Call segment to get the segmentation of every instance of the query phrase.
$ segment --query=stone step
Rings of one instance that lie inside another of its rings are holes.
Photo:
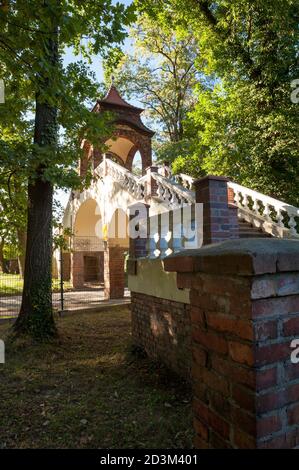
[[[257,232],[253,232],[247,231],[249,232],[239,232],[239,238],[271,238],[271,235],[260,232],[256,233]]]
[[[256,228],[246,227],[239,227],[239,232],[249,232],[264,233],[263,231]]]
[[[239,237],[242,238],[273,238],[268,234],[264,232],[260,229],[251,225],[250,223],[243,220],[244,221],[239,221]]]

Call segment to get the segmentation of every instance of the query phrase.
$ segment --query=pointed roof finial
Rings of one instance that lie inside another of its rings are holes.
[[[115,77],[112,73],[111,78],[111,85],[114,86]]]

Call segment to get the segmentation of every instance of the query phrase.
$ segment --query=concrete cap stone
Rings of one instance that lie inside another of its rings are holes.
[[[164,260],[164,270],[171,272],[202,272],[218,274],[233,274],[245,276],[266,274],[271,273],[293,271],[299,271],[299,240],[288,239],[266,239],[253,238],[249,239],[228,240],[217,244],[207,245],[199,249],[193,250],[186,250],[172,255]]]

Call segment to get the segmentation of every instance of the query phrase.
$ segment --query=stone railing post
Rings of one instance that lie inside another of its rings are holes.
[[[219,242],[232,238],[238,238],[238,226],[237,209],[233,206],[232,201],[228,201],[228,193],[227,186],[228,178],[219,176],[211,176],[209,175],[194,182],[197,203],[203,203],[203,245]]]
[[[293,340],[298,338],[297,349],[299,344],[299,242],[291,240],[228,240],[216,245],[172,256],[164,260],[165,271],[177,272],[177,287],[190,289],[192,344],[193,355],[192,376],[194,387],[193,411],[194,415],[195,443],[196,448],[294,448],[299,446],[299,350],[294,354]]]
[[[147,201],[152,197],[157,195],[157,190],[158,188],[156,180],[152,177],[152,173],[158,173],[158,167],[156,166],[150,166],[146,168],[146,176],[145,195],[146,202]]]

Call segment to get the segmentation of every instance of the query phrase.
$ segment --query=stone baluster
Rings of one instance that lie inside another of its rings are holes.
[[[175,192],[173,192],[172,195],[171,203],[173,207],[177,206],[179,204],[179,200]]]
[[[173,241],[174,243],[173,236],[174,229],[173,224],[173,211],[171,210],[168,215],[169,215],[168,224],[168,231],[165,237],[165,239],[167,243],[167,249],[165,252],[165,256],[168,256],[172,254],[174,250]]]
[[[284,223],[283,219],[284,221],[283,213],[281,209],[277,209],[276,211],[277,217],[277,223],[279,227],[284,228]]]
[[[238,207],[242,208],[242,202],[241,193],[240,191],[236,191],[235,197],[235,201]]]
[[[153,238],[155,244],[153,254],[155,258],[159,258],[161,255],[161,214],[157,214],[151,218],[151,222],[153,219],[154,223],[153,227],[154,231]]]
[[[164,190],[164,189],[161,183],[159,182],[157,182],[157,195],[159,199],[162,199],[163,198]]]
[[[297,224],[295,218],[297,214],[293,213],[289,213],[289,220],[288,224],[290,229],[290,232],[291,236],[295,236],[298,235],[296,228]]]
[[[242,204],[245,209],[247,210],[249,209],[248,202],[249,204],[248,195],[245,193],[243,196],[243,204]]]
[[[265,203],[264,206],[263,216],[264,216],[267,222],[272,222],[272,220],[270,216],[271,212],[270,204],[269,203]]]
[[[260,206],[259,204],[259,200],[256,198],[254,198],[254,201],[252,209],[253,211],[256,215],[260,215],[259,210]]]

